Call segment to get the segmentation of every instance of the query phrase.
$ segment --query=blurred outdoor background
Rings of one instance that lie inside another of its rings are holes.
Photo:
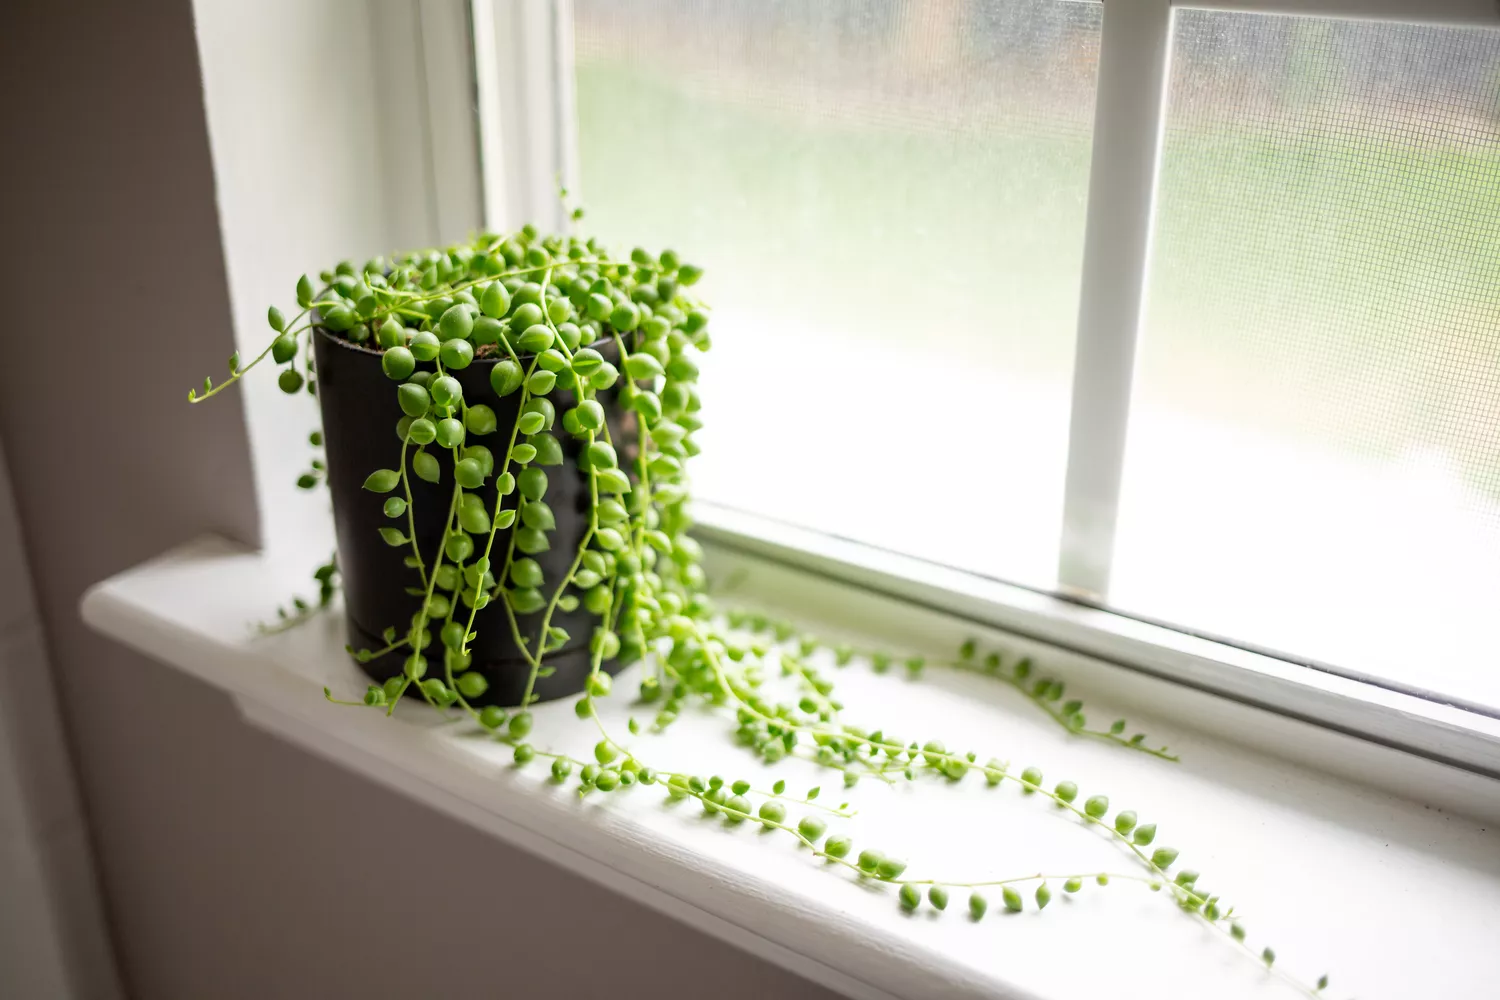
[[[576,88],[585,229],[614,244],[674,247],[709,271],[699,288],[714,307],[715,347],[704,370],[705,430],[694,477],[702,497],[1033,587],[1055,588],[1101,7],[1094,3],[1023,0],[771,2],[764,0],[576,0]],[[1500,707],[1500,301],[1500,32],[1185,10],[1176,19],[1151,258],[1110,602],[1122,610]]]

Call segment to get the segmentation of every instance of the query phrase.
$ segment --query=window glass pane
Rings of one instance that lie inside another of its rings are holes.
[[[1496,624],[1500,617],[1500,32],[1187,10],[1177,14],[1145,330],[1141,346],[1111,600],[1127,610],[1459,698],[1500,706]]]
[[[713,306],[714,347],[702,370],[705,427],[693,473],[698,496],[999,577],[1050,585],[1055,578],[1100,12],[1098,4],[1029,0],[802,0],[575,0],[576,95],[585,229],[614,246],[673,247],[708,270],[701,289]]]

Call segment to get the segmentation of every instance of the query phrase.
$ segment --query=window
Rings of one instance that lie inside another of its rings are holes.
[[[572,0],[498,13],[496,38],[535,76],[537,49],[550,52],[549,73],[509,85],[510,127],[550,138],[513,150],[533,179],[561,172],[587,207],[587,229],[613,244],[675,246],[709,269],[715,345],[703,373],[706,425],[695,475],[699,497],[768,519],[1075,601],[1341,675],[1490,715],[1500,710],[1500,668],[1489,633],[1500,598],[1500,16],[1487,0],[1227,0],[1206,11],[1155,0],[882,0]],[[1251,697],[1301,712],[1293,695]]]
[[[1101,10],[1097,3],[991,0],[970,4],[768,3],[761,0],[579,0],[574,17],[579,180],[593,231],[612,244],[681,246],[710,271],[717,337],[703,374],[706,425],[694,485],[704,498],[962,568],[1051,587],[1055,582]],[[798,369],[808,381],[783,395],[766,390],[768,363],[796,386]],[[842,430],[838,447],[828,447],[820,427]]]
[[[1118,607],[1499,708],[1500,670],[1494,626],[1500,607],[1500,31],[1184,9],[1176,18],[1145,317],[1141,335],[1110,602]]]

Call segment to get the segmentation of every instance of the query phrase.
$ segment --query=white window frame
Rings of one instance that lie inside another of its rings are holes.
[[[1458,704],[1382,680],[1161,625],[1106,610],[1148,264],[1174,17],[1178,7],[1463,26],[1500,26],[1500,0],[1104,0],[1079,303],[1057,594],[1035,591],[708,502],[694,504],[704,540],[728,549],[780,562],[1206,691],[1500,780],[1500,713],[1476,704]],[[470,0],[485,224],[497,230],[529,222],[561,230],[567,221],[556,194],[559,185],[578,191],[572,38],[573,0]]]

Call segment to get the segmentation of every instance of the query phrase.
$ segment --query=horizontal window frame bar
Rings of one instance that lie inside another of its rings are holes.
[[[1172,0],[1173,9],[1200,9],[1250,13],[1377,21],[1395,21],[1418,24],[1457,26],[1500,27],[1500,3],[1495,0],[1329,0],[1180,0]],[[1113,0],[1104,0],[1106,9]]]
[[[1100,660],[1131,671],[1171,682],[1500,781],[1500,718],[1312,667],[1036,590],[779,521],[719,503],[694,502],[695,535],[705,543],[777,563],[861,589]]]

